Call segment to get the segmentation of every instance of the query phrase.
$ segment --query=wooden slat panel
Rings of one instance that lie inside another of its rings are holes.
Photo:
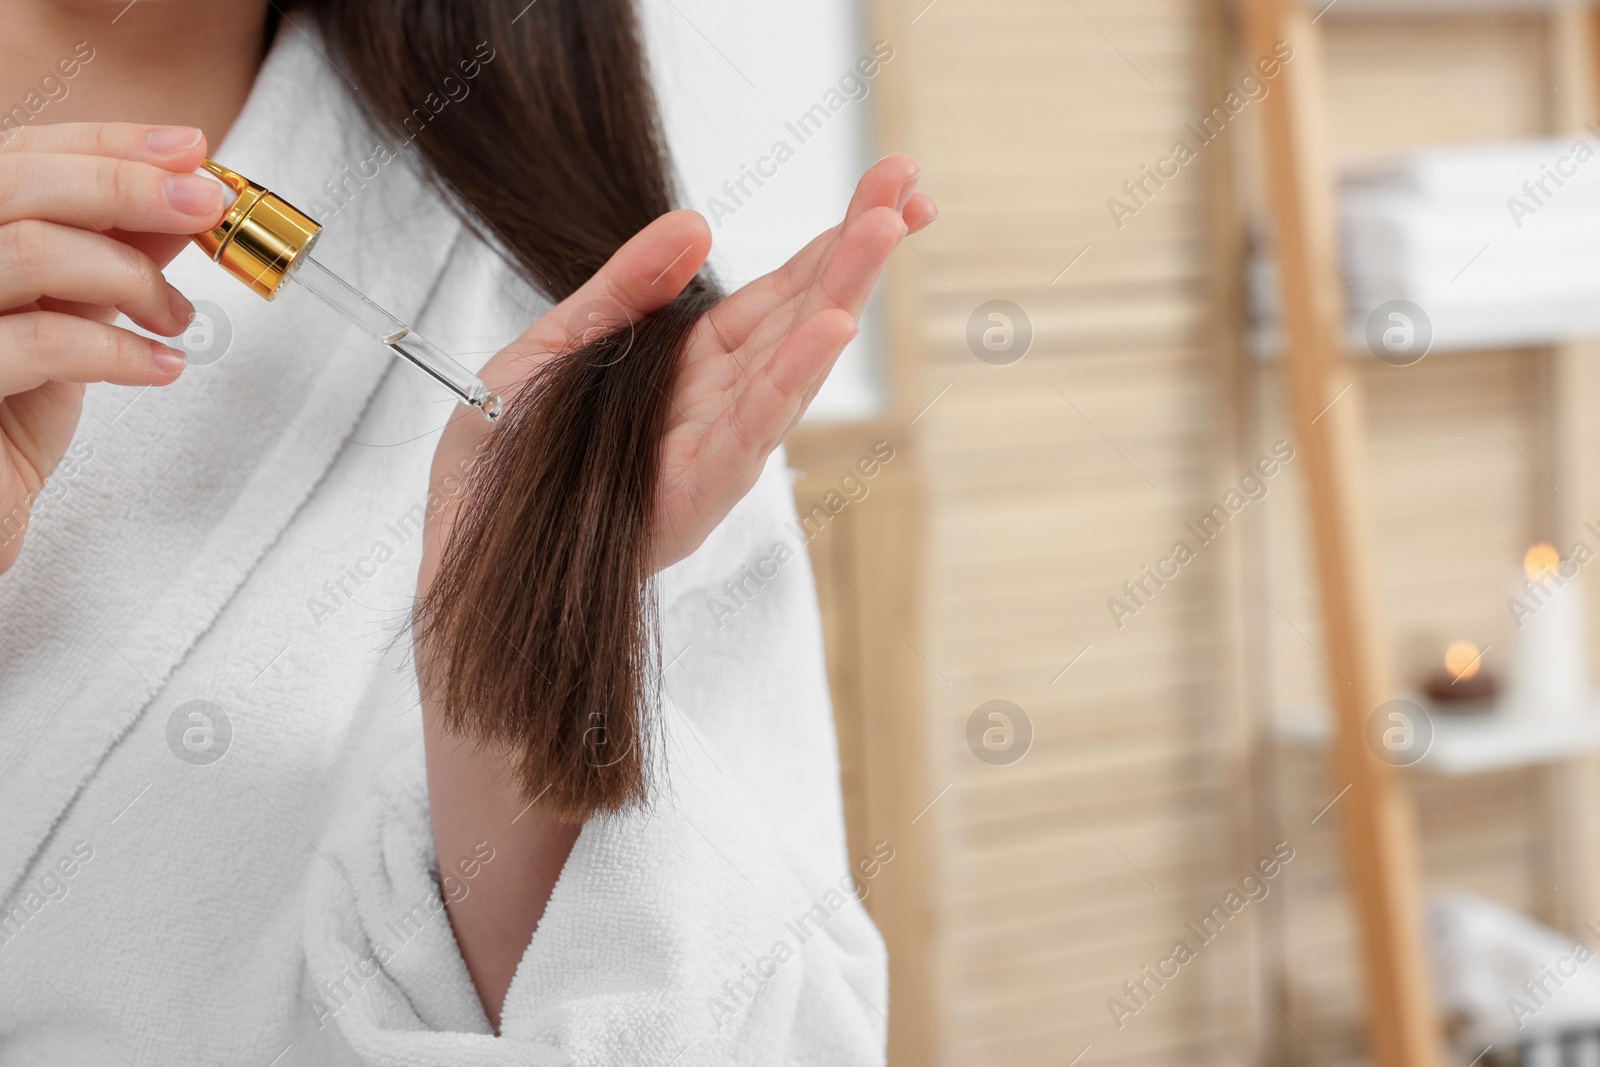
[[[925,615],[920,619],[933,788],[951,788],[926,817],[938,838],[947,1064],[1063,1065],[1092,1043],[1092,1063],[1235,1063],[1250,990],[1239,982],[1245,935],[1213,948],[1120,1031],[1105,1003],[1238,879],[1233,777],[1213,698],[1220,668],[1216,583],[1223,558],[1202,559],[1122,632],[1113,626],[1105,601],[1213,501],[1218,386],[1208,350],[1210,252],[1204,180],[1197,166],[1119,231],[1105,201],[1169,148],[1184,122],[1202,110],[1202,30],[1195,5],[1179,0],[1008,0],[980,5],[883,4],[907,25],[908,113],[883,150],[910,150],[923,164],[922,186],[939,198],[943,216],[899,262],[916,287],[897,400],[909,418],[938,396],[914,424],[928,507]],[[1014,766],[986,766],[966,748],[965,724],[976,705],[996,697],[1018,702],[1034,722],[1033,750]],[[980,303],[1001,296],[1027,309],[1036,339],[1023,362],[997,368],[977,361],[964,340],[968,317]],[[1064,675],[1060,672],[1087,643],[1093,647]]]

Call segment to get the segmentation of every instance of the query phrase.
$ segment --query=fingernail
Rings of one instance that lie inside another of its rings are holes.
[[[184,214],[198,216],[213,216],[223,209],[223,185],[214,179],[194,174],[169,175],[164,180],[164,195],[170,207]]]
[[[914,193],[917,186],[918,176],[914,173],[908,181],[903,185],[895,210],[903,210]]]
[[[222,203],[224,210],[230,208],[238,198],[238,192],[231,186],[225,183],[219,178],[205,170],[200,170],[193,173],[202,178],[216,183],[222,191]]]
[[[181,323],[186,327],[193,319],[196,313],[193,305],[181,292],[174,287],[169,286],[169,308],[174,319]]]
[[[176,375],[182,372],[186,365],[186,357],[184,353],[152,339],[150,343],[153,360],[158,370],[167,375]]]
[[[193,127],[156,127],[147,132],[147,144],[151,151],[161,155],[176,154],[196,146],[201,140],[201,131]]]

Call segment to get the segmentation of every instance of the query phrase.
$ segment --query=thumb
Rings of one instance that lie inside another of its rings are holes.
[[[529,358],[541,363],[593,330],[607,330],[631,324],[669,304],[700,271],[712,247],[711,230],[703,217],[692,210],[676,210],[660,216],[620,247],[597,273],[538,320],[518,340],[490,360],[481,376],[490,387],[508,396],[529,373]]]

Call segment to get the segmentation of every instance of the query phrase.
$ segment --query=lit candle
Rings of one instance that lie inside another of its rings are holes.
[[[1483,652],[1470,640],[1456,640],[1445,651],[1443,671],[1432,675],[1426,680],[1424,688],[1426,694],[1434,704],[1452,706],[1452,710],[1464,712],[1479,710],[1495,697],[1498,687],[1495,677],[1483,668]]]
[[[1574,714],[1587,709],[1588,695],[1582,593],[1575,561],[1563,564],[1555,547],[1538,543],[1528,550],[1524,560],[1525,580],[1513,602],[1518,625],[1516,671],[1511,711],[1519,716],[1544,717]]]

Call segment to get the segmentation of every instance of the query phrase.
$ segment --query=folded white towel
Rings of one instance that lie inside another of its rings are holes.
[[[1421,311],[1435,351],[1543,344],[1600,333],[1600,136],[1588,131],[1581,136],[1436,148],[1413,152],[1348,177],[1341,183],[1339,267],[1348,285],[1347,347],[1351,352],[1369,354],[1368,321],[1379,309],[1393,301],[1407,301]],[[1277,299],[1266,263],[1251,273],[1260,323],[1276,321]]]
[[[1600,170],[1600,140],[1584,137],[1430,150],[1413,154],[1346,184],[1341,197],[1344,271],[1350,280],[1350,329],[1359,342],[1372,309],[1401,298],[1420,307],[1431,323],[1435,348],[1444,349],[1549,343],[1561,339],[1600,331]]]

